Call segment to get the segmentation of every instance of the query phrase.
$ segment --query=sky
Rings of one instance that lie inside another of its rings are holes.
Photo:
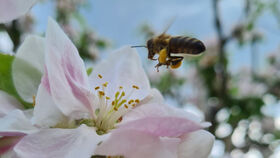
[[[111,40],[113,49],[118,48],[124,45],[141,45],[146,43],[143,36],[140,32],[139,28],[142,24],[146,23],[153,27],[157,32],[161,32],[172,18],[176,17],[174,22],[167,33],[173,35],[180,35],[187,34],[197,38],[207,43],[209,41],[215,39],[216,33],[213,23],[212,0],[140,0],[91,0],[86,8],[81,9],[81,13],[85,18],[90,28],[92,29],[100,36]],[[258,50],[258,66],[261,70],[265,65],[264,57],[279,48],[280,38],[280,27],[275,19],[270,12],[265,12],[259,19],[257,22],[257,27],[264,35],[263,42],[257,46]],[[222,19],[225,33],[228,33],[236,24],[242,15],[243,0],[224,0],[220,3]],[[250,66],[251,60],[250,56],[251,49],[247,46],[241,48],[235,40],[227,46],[230,59],[229,67],[231,71],[235,72],[241,68]],[[44,1],[43,3],[36,5],[32,10],[36,18],[36,31],[42,33],[46,30],[48,16],[54,17],[54,5],[52,1]],[[139,49],[140,56],[146,57],[146,49]]]

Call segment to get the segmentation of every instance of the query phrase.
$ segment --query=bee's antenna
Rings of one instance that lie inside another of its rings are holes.
[[[137,46],[131,46],[131,48],[142,47],[143,47],[147,48],[148,47],[144,45],[141,45]]]

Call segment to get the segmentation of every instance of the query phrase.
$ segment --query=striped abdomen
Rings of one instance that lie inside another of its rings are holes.
[[[195,38],[180,36],[176,36],[178,37],[172,37],[169,41],[169,50],[172,55],[172,53],[176,54],[180,53],[191,54],[195,55],[198,54],[203,53],[201,52],[205,51],[205,47],[203,43],[199,40]]]

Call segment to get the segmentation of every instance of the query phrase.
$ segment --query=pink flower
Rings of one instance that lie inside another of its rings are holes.
[[[37,130],[31,123],[30,119],[31,117],[30,113],[32,113],[30,110],[26,111],[21,111],[22,107],[23,107],[16,99],[2,91],[0,91],[0,126],[0,155],[3,156],[10,156],[14,155],[13,148],[24,136]]]
[[[207,158],[212,148],[214,140],[214,136],[205,130],[198,130],[209,125],[208,123],[200,123],[201,120],[197,117],[190,113],[184,112],[178,109],[163,104],[155,103],[150,104],[142,105],[135,109],[125,116],[123,122],[116,129],[111,132],[112,134],[109,139],[103,142],[96,150],[96,154],[101,155],[122,156],[130,158],[139,158],[143,157],[160,158]]]
[[[3,23],[11,21],[22,16],[27,13],[30,9],[36,2],[38,0],[1,0],[0,3],[0,23]]]

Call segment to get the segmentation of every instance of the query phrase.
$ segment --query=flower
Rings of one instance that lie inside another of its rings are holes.
[[[1,156],[10,155],[10,156],[15,153],[12,150],[13,148],[24,136],[37,130],[37,128],[32,125],[30,120],[31,116],[30,113],[32,112],[29,110],[24,111],[20,110],[23,106],[14,98],[6,93],[2,91],[0,91],[0,125],[1,123],[0,130],[0,154]]]
[[[147,77],[142,67],[138,55],[135,50],[128,47],[122,48],[114,53],[106,60],[102,62],[94,68],[92,74],[88,77],[82,60],[79,55],[77,50],[69,39],[60,28],[56,22],[50,19],[48,25],[45,42],[45,71],[38,90],[36,98],[36,103],[32,120],[35,125],[44,129],[24,137],[14,148],[18,156],[23,157],[36,157],[44,155],[47,157],[77,157],[78,154],[81,157],[90,157],[98,143],[108,137],[107,133],[114,129],[125,114],[135,107],[145,102],[153,101],[150,94],[154,91],[150,87]]]
[[[0,23],[3,23],[11,21],[22,16],[28,12],[31,7],[38,1],[36,0],[1,0],[0,3]]]
[[[162,158],[207,158],[212,148],[214,141],[214,136],[205,130],[199,130],[210,125],[207,123],[200,123],[200,119],[194,115],[166,105],[157,103],[152,103],[139,106],[125,116],[123,122],[116,129],[112,131],[112,135],[99,146],[96,151],[96,154],[101,155],[122,156],[130,158],[139,158],[143,157]]]

